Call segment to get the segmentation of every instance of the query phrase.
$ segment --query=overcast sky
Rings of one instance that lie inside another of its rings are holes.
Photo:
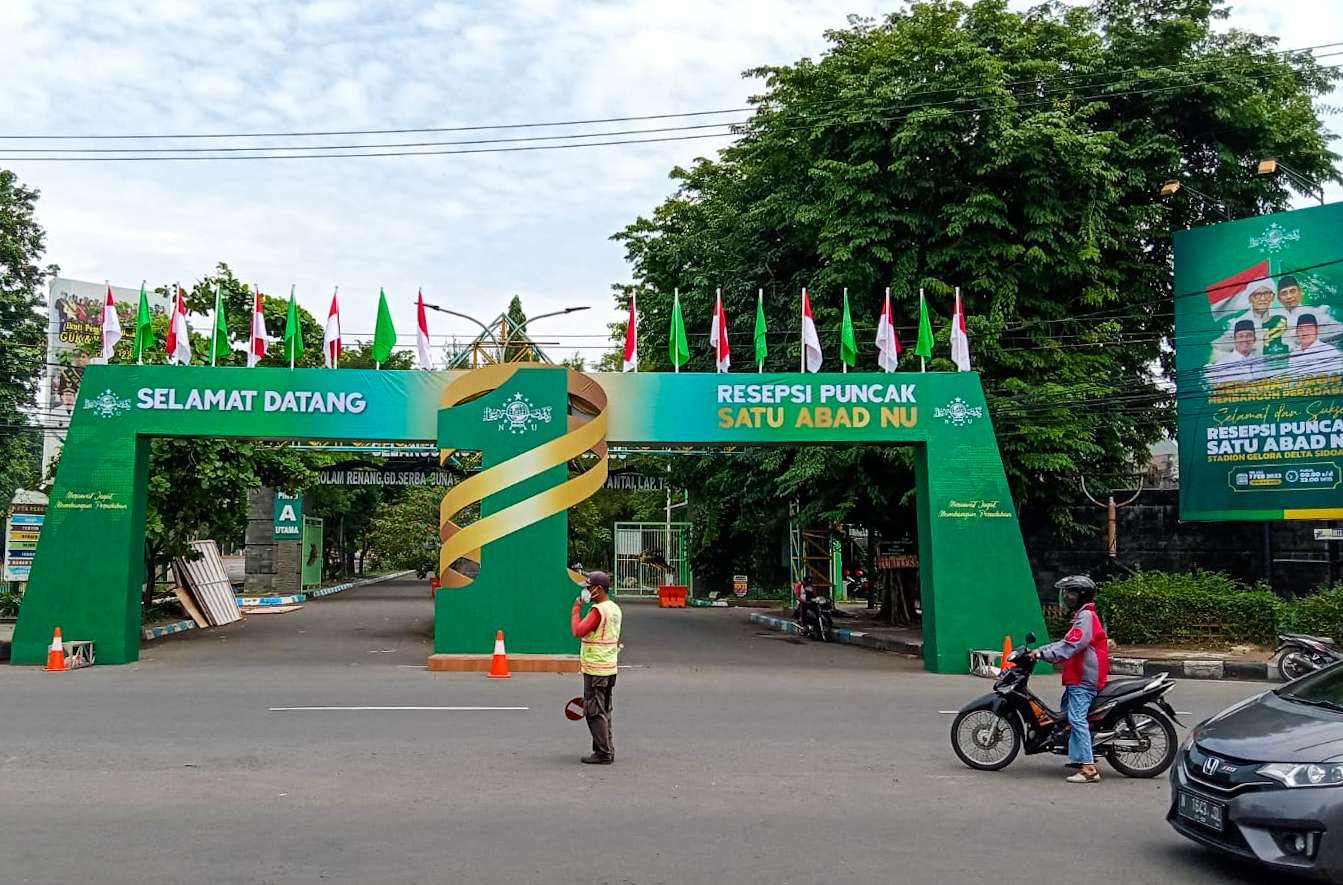
[[[6,73],[0,92],[0,134],[219,133],[427,127],[583,119],[741,107],[757,85],[738,76],[747,66],[788,62],[823,51],[823,29],[844,26],[847,13],[878,15],[899,4],[851,0],[835,3],[774,0],[627,2],[538,0],[374,3],[351,0],[77,2],[73,0],[0,0],[0,53]],[[378,288],[386,286],[401,333],[413,332],[411,303],[420,284],[428,299],[489,320],[516,291],[532,315],[570,305],[592,305],[591,312],[546,321],[531,331],[557,359],[579,347],[592,360],[606,344],[605,322],[616,319],[608,285],[629,279],[621,248],[607,237],[669,194],[668,170],[725,142],[708,140],[565,150],[406,158],[190,163],[5,163],[42,192],[38,216],[48,232],[48,257],[69,277],[133,286],[197,279],[221,259],[265,291],[280,294],[296,283],[301,303],[323,318],[332,285],[340,284],[346,338],[371,331]],[[1284,49],[1343,41],[1343,4],[1337,0],[1238,0],[1230,24],[1277,35]],[[389,142],[509,137],[519,132],[386,136]],[[431,332],[472,336],[473,326],[431,316]],[[598,131],[695,123],[684,120],[598,126]],[[353,136],[330,143],[374,141]]]

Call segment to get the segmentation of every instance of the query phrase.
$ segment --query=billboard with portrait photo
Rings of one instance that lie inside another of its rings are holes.
[[[1343,204],[1332,204],[1181,231],[1175,234],[1175,339],[1179,427],[1181,519],[1192,520],[1318,519],[1343,517],[1343,306]]]

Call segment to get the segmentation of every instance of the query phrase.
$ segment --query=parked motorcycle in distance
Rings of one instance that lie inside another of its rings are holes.
[[[1027,755],[1047,752],[1066,756],[1070,728],[1066,714],[1056,711],[1028,689],[1035,662],[1029,657],[1029,645],[1037,640],[1033,633],[1026,634],[1026,643],[1011,654],[993,685],[993,691],[961,708],[951,727],[951,744],[960,761],[972,768],[989,772],[1008,766],[1023,749]],[[1177,753],[1176,712],[1163,697],[1175,684],[1165,673],[1150,679],[1128,679],[1109,682],[1093,701],[1090,716],[1094,753],[1105,758],[1117,772],[1132,778],[1152,778],[1169,768]]]
[[[799,635],[804,638],[814,638],[826,642],[834,642],[833,616],[834,612],[832,601],[828,596],[817,594],[810,596],[810,603],[804,603],[801,608],[801,619],[799,623]]]
[[[1275,652],[1274,658],[1280,676],[1283,681],[1292,681],[1307,674],[1331,665],[1343,659],[1343,653],[1334,646],[1333,638],[1289,633],[1277,636],[1279,644]]]

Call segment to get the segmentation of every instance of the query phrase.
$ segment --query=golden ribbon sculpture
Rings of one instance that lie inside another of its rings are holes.
[[[439,576],[441,588],[461,588],[474,579],[452,568],[462,558],[480,565],[480,547],[576,505],[589,497],[605,483],[608,471],[606,394],[595,380],[567,368],[569,400],[568,433],[469,477],[449,489],[440,505],[440,538]],[[560,484],[462,527],[452,521],[466,508],[502,490],[555,467],[562,466],[590,451],[599,459],[592,467]],[[516,364],[501,364],[470,371],[448,384],[441,401],[441,408],[454,407],[503,386],[520,366]],[[440,464],[445,463],[454,449],[440,449]],[[580,583],[584,580],[580,574],[569,569],[570,578]]]

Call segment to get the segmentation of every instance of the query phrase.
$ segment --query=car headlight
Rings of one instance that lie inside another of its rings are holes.
[[[1312,787],[1343,786],[1343,764],[1270,763],[1259,767],[1258,772],[1279,782],[1288,787]]]

